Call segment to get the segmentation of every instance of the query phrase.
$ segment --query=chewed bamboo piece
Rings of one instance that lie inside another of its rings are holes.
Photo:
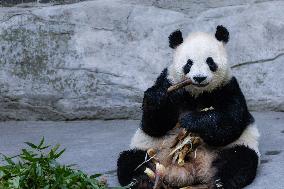
[[[193,135],[195,134],[190,133],[184,129],[183,128],[176,139],[175,143],[176,144],[172,146],[173,150],[170,152],[169,156],[173,156],[172,161],[173,165],[176,161],[179,166],[184,166],[185,162],[185,158],[189,153],[196,152],[197,147],[201,144],[201,139],[197,136]]]
[[[147,175],[150,179],[150,180],[154,181],[156,177],[155,173],[149,168],[146,168],[144,172],[146,175],[147,173]]]
[[[186,79],[171,86],[167,89],[167,91],[168,93],[176,90],[186,86],[192,84],[192,81],[191,80],[187,78],[188,79]]]
[[[165,166],[159,163],[156,163],[156,168],[155,175],[156,175],[153,189],[155,189],[159,188],[159,185],[162,184],[162,181],[166,171],[166,168],[164,167]]]
[[[146,170],[145,168],[144,172],[154,183],[154,185],[153,189],[155,189],[159,188],[160,184],[162,184],[162,182],[166,169],[162,164],[158,162],[159,161],[155,158],[157,151],[152,148],[151,148],[147,150],[147,157],[148,155],[154,164],[155,162],[155,172],[150,169],[151,168],[146,167]]]

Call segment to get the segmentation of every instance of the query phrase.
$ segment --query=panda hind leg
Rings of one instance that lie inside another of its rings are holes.
[[[215,188],[219,189],[240,189],[252,183],[256,175],[257,168],[258,164],[258,156],[256,152],[246,146],[242,145],[238,145],[232,148],[224,149],[219,153],[217,159],[213,162],[213,166],[217,167],[217,172],[215,178]]]
[[[154,184],[144,172],[147,166],[147,168],[149,168],[154,171],[155,165],[150,161],[141,165],[145,160],[146,153],[146,151],[135,149],[131,150],[121,152],[117,161],[117,174],[119,183],[123,186],[127,186],[131,183],[134,185],[130,188],[145,189],[152,189],[154,185]],[[137,169],[138,165],[140,167]]]

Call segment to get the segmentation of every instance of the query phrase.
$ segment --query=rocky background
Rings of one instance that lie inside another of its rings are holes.
[[[0,120],[66,120],[89,119],[139,119],[141,115],[140,108],[144,90],[150,86],[163,68],[170,64],[172,59],[172,51],[168,46],[168,35],[173,31],[180,28],[184,34],[194,31],[214,32],[217,25],[222,24],[229,29],[231,38],[228,44],[229,59],[234,73],[238,79],[247,99],[250,110],[284,111],[284,1],[248,0],[132,0],[95,0],[91,1],[71,0],[40,0],[36,2],[32,0],[0,0],[1,4],[0,11]]]

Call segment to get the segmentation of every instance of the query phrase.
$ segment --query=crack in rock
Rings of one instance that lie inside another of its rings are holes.
[[[74,68],[60,67],[56,67],[52,69],[62,70],[77,71],[85,71],[94,73],[99,74],[103,74],[110,75],[116,77],[124,77],[121,75],[119,75],[112,73],[100,70],[98,70],[98,68],[93,69],[85,68]]]
[[[0,20],[1,23],[4,23],[9,21],[13,18],[18,16],[29,15],[31,14],[28,13],[16,13],[18,14],[14,14],[10,16],[9,16],[5,19]]]
[[[275,60],[280,57],[284,56],[284,53],[281,53],[272,58],[262,59],[254,61],[250,61],[244,62],[231,66],[232,69],[246,65],[254,64],[263,63],[270,62]]]
[[[109,31],[115,31],[115,29],[114,28],[110,28],[98,27],[91,27],[91,29],[96,30]],[[87,26],[87,25],[86,24],[86,26]]]

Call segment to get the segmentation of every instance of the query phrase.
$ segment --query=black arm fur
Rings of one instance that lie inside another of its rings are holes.
[[[232,80],[225,86],[210,93],[202,95],[196,99],[197,103],[204,103],[211,101],[211,105],[215,108],[212,110],[201,112],[194,112],[186,114],[180,118],[180,122],[182,127],[186,128],[192,132],[199,134],[202,139],[208,144],[214,146],[223,146],[228,144],[234,141],[239,138],[243,131],[250,121],[251,123],[253,119],[248,111],[245,99],[240,89],[236,79],[232,77]]]
[[[154,85],[145,91],[144,96],[142,107],[143,113],[142,119],[142,123],[141,127],[144,132],[151,136],[156,137],[160,137],[164,135],[175,126],[178,121],[179,113],[179,107],[178,102],[181,98],[184,90],[180,90],[177,92],[172,92],[168,95],[167,90],[171,85],[170,81],[167,78],[167,69],[165,69],[160,75]]]

